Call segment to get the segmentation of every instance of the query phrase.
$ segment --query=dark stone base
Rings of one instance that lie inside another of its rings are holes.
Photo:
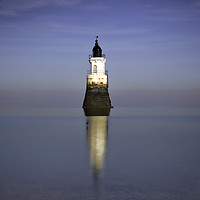
[[[109,116],[110,114],[110,109],[112,108],[84,108],[85,117],[86,116]]]
[[[86,109],[105,109],[112,108],[111,102],[108,91],[108,86],[106,85],[101,85],[93,84],[89,85],[88,83],[86,90],[85,97],[83,104],[83,108]]]

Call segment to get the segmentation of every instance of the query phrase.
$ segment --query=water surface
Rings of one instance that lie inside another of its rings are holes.
[[[0,199],[7,200],[18,200],[71,199],[117,199],[158,200],[162,199],[179,200],[200,200],[200,194],[200,109],[194,108],[115,108],[111,111],[110,116],[84,116],[82,109],[72,108],[70,109],[28,109],[2,110],[0,120]]]

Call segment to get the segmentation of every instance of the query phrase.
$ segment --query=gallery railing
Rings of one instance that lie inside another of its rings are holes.
[[[108,70],[102,71],[104,70],[100,70],[94,71],[88,70],[87,73],[87,75],[108,75]]]
[[[93,57],[91,53],[89,56],[89,59]],[[105,54],[102,54],[102,57],[105,58],[106,58]]]

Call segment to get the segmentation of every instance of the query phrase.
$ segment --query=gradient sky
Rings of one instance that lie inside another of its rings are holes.
[[[86,72],[89,68],[88,57],[94,45],[95,36],[99,35],[99,43],[106,55],[107,61],[106,65],[109,72],[109,91],[114,106],[200,106],[200,0],[126,0],[122,1],[106,0],[97,1],[85,0],[0,0],[0,107],[35,106],[60,107],[65,106],[82,106],[85,91],[86,77]]]

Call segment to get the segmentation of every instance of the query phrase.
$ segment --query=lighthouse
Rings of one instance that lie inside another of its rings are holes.
[[[107,111],[108,113],[112,107],[111,102],[108,91],[108,72],[106,69],[105,62],[106,64],[106,59],[105,54],[102,54],[102,50],[98,43],[98,36],[96,36],[95,44],[93,48],[92,53],[93,54],[89,55],[89,60],[90,68],[87,74],[87,80],[85,96],[83,104],[83,107],[86,115],[92,115],[98,111],[99,115],[103,115],[107,116],[108,115]]]

